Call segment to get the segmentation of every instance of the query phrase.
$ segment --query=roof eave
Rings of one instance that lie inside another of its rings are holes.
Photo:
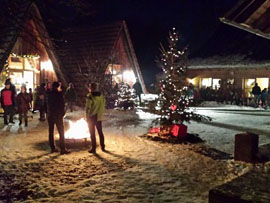
[[[268,39],[270,39],[270,34],[267,34],[257,29],[255,29],[245,24],[240,24],[233,21],[231,21],[225,18],[226,17],[223,17],[219,18],[222,23],[238,28],[246,31],[261,37]]]

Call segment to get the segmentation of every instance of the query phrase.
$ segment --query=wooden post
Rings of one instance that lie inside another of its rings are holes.
[[[251,163],[254,163],[256,160],[256,155],[258,152],[258,135],[252,133],[246,132],[247,133],[236,134],[235,137],[235,146],[234,159],[238,161],[243,161]]]

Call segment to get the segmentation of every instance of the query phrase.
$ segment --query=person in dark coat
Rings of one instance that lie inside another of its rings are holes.
[[[9,123],[13,123],[14,125],[13,118],[15,110],[15,94],[14,90],[11,89],[11,83],[8,81],[5,82],[5,87],[1,92],[1,103],[2,107],[4,110],[4,124],[7,125],[8,125],[8,121],[7,118],[9,115]]]
[[[28,126],[28,118],[27,113],[30,108],[30,103],[31,101],[30,96],[26,91],[26,87],[24,86],[21,87],[21,91],[18,95],[16,99],[17,100],[17,104],[19,116],[19,125],[23,124],[22,123],[22,118],[24,118],[25,124],[25,126]]]
[[[38,96],[38,89],[41,87],[39,86],[38,86],[34,89],[33,94],[33,108],[32,113],[35,113],[36,110],[39,110],[39,105],[38,101],[39,103]]]
[[[73,110],[73,106],[76,101],[77,97],[75,89],[73,84],[71,83],[69,83],[69,87],[67,89],[65,93],[65,100],[67,103],[67,108],[69,108],[72,113]]]
[[[36,98],[37,102],[36,102],[38,105],[40,113],[40,117],[39,120],[41,121],[45,121],[45,115],[46,109],[45,105],[46,105],[45,101],[46,93],[45,83],[42,83],[39,88],[37,92]]]
[[[252,89],[252,93],[254,96],[255,107],[258,107],[260,99],[261,93],[261,89],[256,82],[255,85]]]
[[[47,103],[46,101],[47,107],[47,116],[49,128],[49,142],[51,150],[52,153],[57,152],[59,151],[55,148],[54,135],[54,123],[56,126],[59,134],[60,144],[60,153],[62,154],[66,154],[70,153],[70,151],[66,149],[65,144],[64,129],[63,118],[65,114],[65,104],[63,96],[63,94],[60,90],[60,85],[57,81],[52,84],[52,90],[48,93],[47,98]]]
[[[30,109],[33,109],[33,95],[32,88],[29,88],[29,93],[28,93],[30,97]]]
[[[5,82],[8,83],[10,83],[10,88],[11,90],[15,96],[16,98],[17,93],[15,85],[11,82],[11,78],[8,78],[8,80],[7,78]]]
[[[143,93],[142,89],[141,84],[140,84],[138,79],[136,79],[136,81],[133,86],[133,89],[135,89],[136,95],[137,96],[139,97],[139,102],[141,106],[141,94]]]
[[[261,106],[264,107],[265,107],[267,94],[267,90],[265,87],[261,93],[261,103],[262,101]]]

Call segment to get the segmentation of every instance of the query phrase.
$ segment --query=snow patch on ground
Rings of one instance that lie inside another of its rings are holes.
[[[166,143],[159,143],[140,138],[139,136],[148,132],[149,126],[154,116],[135,111],[127,111],[107,110],[105,117],[104,125],[105,142],[108,153],[104,153],[98,148],[97,155],[90,155],[87,151],[90,146],[72,149],[72,153],[68,155],[50,154],[48,143],[48,128],[46,122],[39,122],[35,114],[33,120],[29,121],[29,127],[18,127],[18,122],[14,125],[5,127],[0,123],[0,201],[54,202],[197,202],[208,202],[208,193],[210,189],[229,181],[251,170],[253,165],[231,160],[215,160],[196,151],[197,145],[174,145]],[[237,131],[204,124],[190,122],[188,131],[199,134],[201,138],[206,139],[206,144],[227,152],[232,152],[233,146],[233,136]],[[77,111],[66,115],[66,120],[78,120],[84,116],[84,111]],[[220,112],[211,112],[214,110],[207,110],[208,113],[215,117],[217,121],[223,122]],[[268,163],[259,167],[266,171],[270,167]],[[239,115],[238,121],[247,115]],[[232,115],[222,112],[228,116]]]

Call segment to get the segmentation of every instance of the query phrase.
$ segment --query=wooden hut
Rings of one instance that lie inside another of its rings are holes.
[[[269,1],[260,0],[256,1],[249,0],[245,0],[236,5],[226,16],[220,20],[226,24],[221,23],[215,32],[207,42],[197,51],[190,55],[190,64],[188,72],[188,81],[193,84],[198,88],[204,88],[208,87],[216,90],[222,86],[229,86],[242,91],[245,97],[253,96],[250,93],[253,86],[257,82],[261,89],[265,88],[269,88],[270,78],[270,42],[269,38],[270,24],[270,20],[269,11],[270,5]],[[233,25],[234,26],[225,25],[227,24]]]
[[[57,79],[62,81],[64,84],[66,81],[64,71],[60,69],[59,61],[58,61],[51,41],[37,6],[32,1],[22,0],[18,2],[16,1],[7,1],[1,5],[0,20],[0,69],[1,73],[0,78],[0,86],[2,86],[6,78],[11,78],[17,89],[23,84],[32,89],[39,85],[41,82],[52,81]]]
[[[143,78],[140,69],[125,21],[118,22],[102,25],[80,28],[76,28],[70,29],[65,32],[64,40],[58,43],[57,52],[62,62],[63,66],[62,68],[66,70],[69,81],[73,83],[78,93],[79,98],[81,98],[81,103],[83,103],[85,99],[85,95],[87,91],[86,85],[90,82],[97,82],[102,83],[107,82],[111,86],[113,86],[122,82],[128,83],[131,87],[137,78],[141,84],[144,92],[146,91]]]

